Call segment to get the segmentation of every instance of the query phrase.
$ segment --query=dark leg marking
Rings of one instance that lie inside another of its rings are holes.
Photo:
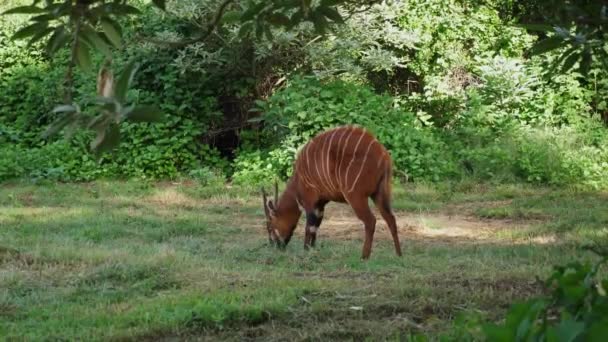
[[[324,208],[327,202],[319,202],[315,207],[315,209],[311,212],[306,213],[305,250],[309,247],[314,247],[316,239],[317,232],[323,220],[324,212]]]

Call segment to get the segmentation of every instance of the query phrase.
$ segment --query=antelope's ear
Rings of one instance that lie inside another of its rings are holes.
[[[271,217],[274,217],[276,214],[276,209],[274,204],[272,200],[268,200],[267,205],[268,210]]]

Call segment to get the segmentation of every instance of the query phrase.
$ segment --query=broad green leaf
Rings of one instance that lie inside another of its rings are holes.
[[[117,28],[117,24],[108,18],[106,17],[101,20],[101,24],[104,34],[113,45],[118,48],[122,46],[122,40],[120,32]]]
[[[53,20],[57,19],[57,17],[51,14],[43,14],[41,15],[35,16],[30,19],[32,21],[40,22]]]
[[[313,23],[316,32],[322,35],[324,35],[326,30],[327,25],[327,21],[323,15],[322,15],[317,11],[311,13],[311,19]]]
[[[562,73],[565,73],[570,70],[579,59],[580,58],[580,54],[578,52],[574,52],[565,60],[561,70]]]
[[[579,47],[573,46],[572,46],[568,49],[557,58],[552,64],[546,74],[546,76],[552,76],[555,72],[557,67],[571,54],[575,52],[578,48]]]
[[[29,46],[37,42],[55,30],[54,28],[46,28],[45,30],[41,31],[36,34],[29,40],[28,45]]]
[[[586,341],[597,342],[604,341],[608,335],[608,318],[605,318],[602,320],[594,323],[587,329],[586,334]]]
[[[583,75],[587,75],[590,69],[592,60],[592,56],[590,51],[589,50],[585,50],[582,54],[582,56],[580,64],[580,70]]]
[[[550,32],[551,32],[555,29],[550,25],[544,24],[516,24],[514,26],[516,27],[520,27],[531,31]]]
[[[322,5],[320,6],[326,7],[331,6],[335,6],[341,4],[345,2],[345,0],[322,0],[320,4]]]
[[[224,23],[228,24],[232,24],[238,22],[241,18],[241,12],[239,11],[229,11],[223,14],[221,21]]]
[[[131,84],[138,67],[138,63],[137,65],[133,60],[125,66],[123,70],[120,74],[116,82],[114,89],[115,96],[119,103],[124,103],[126,99],[126,95]]]
[[[263,34],[264,34],[264,27],[261,21],[256,21],[256,26],[255,31],[256,37],[259,41],[261,39]]]
[[[270,23],[276,26],[288,26],[290,22],[290,19],[285,15],[281,13],[273,13],[269,15],[268,20]]]
[[[68,34],[63,25],[55,28],[54,32],[49,39],[47,43],[46,50],[47,54],[52,55],[59,49],[66,45],[70,38],[69,34]]]
[[[238,34],[238,36],[242,38],[244,37],[251,32],[253,25],[251,22],[247,22],[240,27]]]
[[[40,13],[44,12],[44,9],[33,5],[28,5],[30,6],[21,6],[10,9],[2,13],[3,15],[8,14],[33,14]]]
[[[87,128],[96,130],[97,131],[101,130],[107,123],[108,116],[104,114],[101,114],[91,119],[87,125]]]
[[[557,36],[553,36],[545,39],[538,42],[532,47],[530,51],[532,55],[536,55],[544,53],[558,48],[562,46],[566,43],[564,39]]]
[[[302,10],[298,10],[291,16],[289,26],[288,24],[287,29],[291,29],[297,25],[301,22],[304,16]]]
[[[73,113],[66,113],[66,114],[62,116],[53,122],[45,131],[42,136],[46,139],[57,134],[58,133],[75,119],[73,116]]]
[[[140,105],[142,106],[137,106],[129,110],[129,112],[125,115],[128,120],[134,122],[162,122],[164,119],[164,114],[158,107],[150,105]]]
[[[59,3],[48,5],[46,8],[47,12],[51,12],[54,15],[58,17],[60,16],[69,15],[71,12],[73,8],[73,3],[70,1],[65,1]]]
[[[263,1],[262,1],[257,4],[249,8],[245,11],[241,17],[241,21],[243,22],[248,21],[254,18],[266,5],[267,4]]]
[[[343,23],[344,21],[342,17],[339,13],[338,11],[333,8],[329,7],[320,7],[319,6],[318,11],[326,17],[335,22],[339,23]]]
[[[38,22],[33,24],[32,24],[21,29],[16,32],[12,37],[13,40],[21,39],[25,38],[29,36],[33,36],[47,29],[48,25],[48,22]]]
[[[110,3],[112,4],[108,4],[112,12],[122,15],[127,15],[140,14],[141,12],[140,10],[135,7],[126,4],[116,3]]]
[[[159,8],[163,10],[166,10],[166,5],[165,0],[152,0],[153,3]]]
[[[77,63],[79,66],[81,68],[85,71],[90,71],[92,68],[92,63],[89,49],[86,43],[81,39],[79,39],[79,43],[77,44],[76,51],[76,59]]]
[[[77,108],[75,106],[71,105],[58,105],[60,106],[56,106],[52,111],[52,113],[69,112],[76,112],[77,110]]]
[[[545,334],[547,342],[559,342],[560,340],[557,330],[555,327],[549,326],[551,327],[548,327]]]
[[[560,342],[569,342],[573,341],[584,331],[585,327],[584,322],[579,322],[572,320],[567,320],[561,322],[556,328],[557,335]]]
[[[264,33],[266,37],[269,41],[272,41],[274,39],[274,35],[272,33],[270,26],[266,25],[265,27],[264,25]]]
[[[112,53],[110,47],[98,34],[90,25],[85,25],[83,28],[82,33],[89,43],[93,47],[105,55],[109,57]]]
[[[112,150],[117,147],[120,141],[120,130],[119,126],[115,123],[110,123],[103,131],[99,131],[95,139],[91,143],[91,149],[95,151],[99,155],[104,152],[108,152]]]
[[[488,341],[503,342],[510,342],[515,340],[515,337],[513,333],[509,328],[495,325],[484,325],[482,329]]]

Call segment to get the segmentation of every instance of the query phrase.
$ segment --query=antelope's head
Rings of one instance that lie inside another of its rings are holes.
[[[274,200],[268,199],[265,191],[263,187],[261,188],[265,215],[266,219],[266,227],[268,234],[269,242],[273,245],[275,245],[280,248],[285,248],[290,239],[290,230],[289,223],[277,212],[278,202],[278,184],[275,182]]]

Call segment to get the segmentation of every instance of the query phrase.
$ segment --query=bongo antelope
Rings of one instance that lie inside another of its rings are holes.
[[[302,212],[306,214],[304,248],[314,247],[318,230],[323,219],[325,205],[331,201],[349,204],[358,218],[363,222],[365,230],[365,240],[362,252],[362,258],[367,260],[370,256],[376,220],[368,204],[368,198],[372,199],[386,222],[391,233],[397,255],[402,256],[395,218],[391,209],[391,192],[392,160],[387,150],[378,140],[363,128],[352,126],[342,126],[324,132],[311,139],[299,152],[295,162],[293,175],[279,199],[278,187],[275,182],[274,200],[269,200],[263,187],[262,192],[269,241],[281,248],[285,248],[292,236]]]

